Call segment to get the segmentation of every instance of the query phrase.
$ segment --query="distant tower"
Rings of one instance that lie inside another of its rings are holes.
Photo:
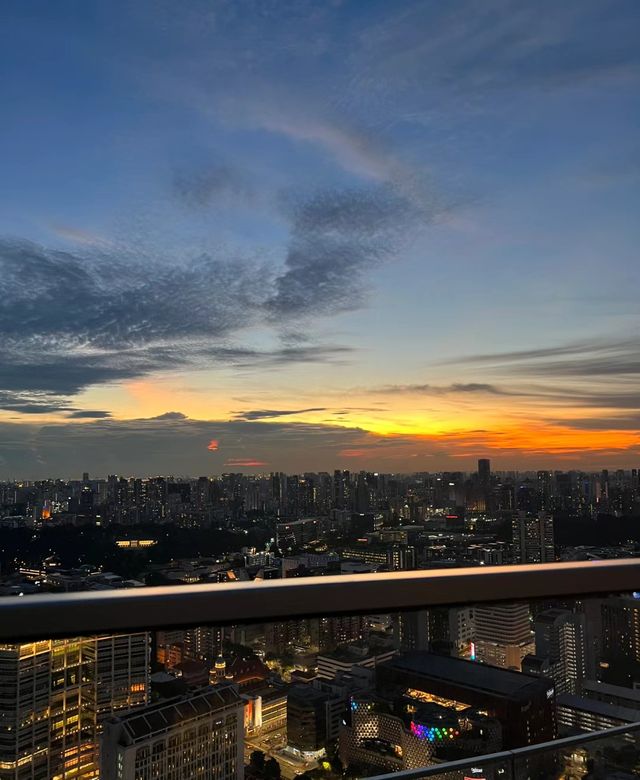
[[[532,516],[521,510],[513,520],[513,535],[514,557],[516,562],[525,564],[554,562],[555,558],[554,529],[553,516],[546,512],[540,512],[536,515]]]
[[[478,460],[478,475],[479,481],[482,485],[487,486],[489,485],[491,476],[491,470],[490,459],[483,458]]]

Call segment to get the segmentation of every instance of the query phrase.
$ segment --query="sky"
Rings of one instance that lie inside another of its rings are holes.
[[[477,457],[489,457],[496,469],[637,467],[640,463],[639,212],[640,198],[640,4],[635,0],[383,0],[95,0],[23,0],[2,6],[0,30],[0,478],[173,474],[351,469],[402,472],[474,469]]]

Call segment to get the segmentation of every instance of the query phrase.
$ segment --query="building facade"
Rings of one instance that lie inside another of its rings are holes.
[[[134,711],[105,723],[102,740],[100,777],[104,780],[186,780],[242,780],[244,772],[244,703],[235,686],[230,684],[216,687],[208,686],[183,697],[178,697]]]
[[[45,641],[0,646],[0,780],[88,780],[99,776],[99,734],[106,718],[116,712],[147,704],[149,694],[149,634],[142,632],[134,634]]]

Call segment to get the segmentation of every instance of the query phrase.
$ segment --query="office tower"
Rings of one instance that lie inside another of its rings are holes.
[[[600,665],[600,678],[605,682],[623,686],[636,687],[640,681],[640,600],[630,597],[605,598],[602,602],[602,655]]]
[[[481,485],[486,486],[490,485],[491,475],[490,459],[478,459],[478,478]]]
[[[524,511],[520,511],[513,520],[512,527],[512,536],[514,548],[514,558],[516,562],[526,564],[554,562],[555,558],[553,515],[542,511],[533,516]]]
[[[582,682],[586,676],[586,626],[584,614],[558,609],[549,609],[538,614],[534,622],[535,644],[536,656],[548,660],[550,675],[554,681],[557,694],[567,693],[572,694],[579,693]]]
[[[233,684],[214,687],[208,686],[183,697],[178,697],[145,707],[110,720],[105,725],[101,743],[101,769],[100,776],[102,780],[155,780],[159,778],[175,780],[242,780],[244,771],[244,702]]]
[[[534,647],[529,614],[528,604],[503,604],[505,605],[481,606],[475,608],[475,654],[478,661],[503,668],[520,670],[522,660],[526,654],[533,653]]]
[[[287,736],[288,746],[291,751],[306,758],[318,757],[324,755],[326,750],[328,725],[331,719],[332,696],[314,688],[310,685],[301,684],[292,686],[288,691],[287,714]]]
[[[417,704],[430,703],[460,710],[480,710],[501,724],[503,748],[509,749],[554,739],[556,735],[553,681],[446,656],[422,652],[411,652],[382,664],[376,668],[377,692],[385,700],[397,701],[399,697],[409,697]]]
[[[76,639],[52,640],[20,644],[0,645],[0,777],[4,780],[85,780],[98,776],[98,737],[104,721],[115,712],[146,704],[148,700],[149,652],[149,636],[145,633]]]

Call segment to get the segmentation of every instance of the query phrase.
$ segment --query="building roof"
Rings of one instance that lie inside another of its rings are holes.
[[[415,651],[395,658],[383,664],[378,668],[392,668],[424,676],[426,680],[436,678],[464,687],[496,695],[512,697],[519,695],[526,695],[537,690],[553,688],[553,681],[546,678],[533,676],[484,664],[426,652]]]
[[[219,687],[208,686],[197,691],[190,696],[176,697],[140,710],[134,710],[130,713],[114,719],[111,723],[118,723],[122,726],[119,742],[128,745],[145,740],[155,734],[168,731],[173,727],[204,715],[216,712],[236,703],[243,703],[234,686],[228,685]]]

